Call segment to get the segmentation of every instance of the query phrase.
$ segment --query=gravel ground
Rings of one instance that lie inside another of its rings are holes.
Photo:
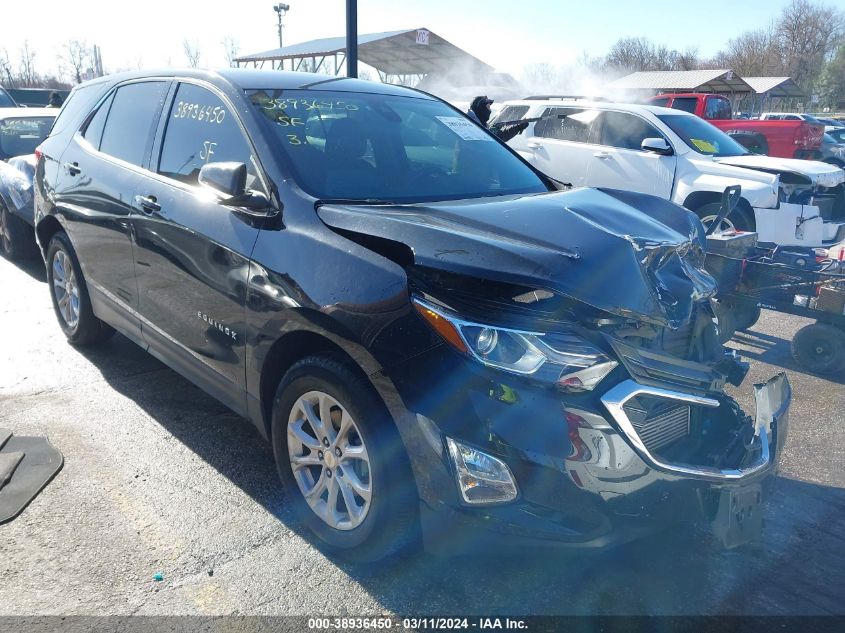
[[[765,538],[760,544],[722,552],[695,533],[668,533],[594,557],[558,556],[539,551],[506,558],[481,556],[447,560],[419,552],[382,569],[366,571],[327,559],[303,537],[287,511],[277,481],[270,449],[247,423],[119,335],[99,350],[77,350],[66,344],[55,321],[40,262],[15,265],[0,258],[0,425],[20,435],[46,435],[65,456],[65,468],[18,518],[0,528],[0,615],[212,615],[365,615],[536,614],[845,614],[845,573],[840,559],[845,541],[845,460],[843,456],[845,381],[820,378],[799,370],[789,356],[789,339],[806,321],[766,311],[755,329],[732,343],[753,362],[746,389],[785,368],[793,385],[794,401],[778,496],[765,508]]]

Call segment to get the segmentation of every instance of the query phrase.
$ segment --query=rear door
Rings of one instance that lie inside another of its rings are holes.
[[[198,183],[198,174],[203,164],[230,160],[248,165],[247,188],[265,191],[254,152],[231,104],[212,88],[183,81],[179,85],[158,130],[150,170],[138,184],[132,206],[139,304],[144,337],[152,352],[238,412],[245,412],[244,369],[245,299],[251,252],[259,231],[254,222],[231,207],[220,204],[218,196]]]
[[[63,154],[55,194],[56,203],[65,220],[65,225],[78,256],[87,283],[95,314],[115,325],[130,337],[140,339],[140,325],[137,318],[138,296],[135,279],[130,226],[131,200],[144,171],[143,167],[150,151],[155,125],[169,85],[168,80],[136,82],[122,85],[108,95],[72,139]]]
[[[527,143],[528,150],[531,154],[530,160],[538,169],[552,177],[575,186],[588,186],[587,177],[587,167],[594,153],[603,151],[596,143],[594,123],[599,114],[599,110],[567,107],[551,107],[544,112],[541,119],[534,124],[534,135]]]
[[[641,149],[642,141],[647,138],[663,138],[668,143],[668,139],[646,120],[632,113],[611,111],[603,111],[596,122],[603,152],[594,152],[589,161],[587,180],[588,185],[594,187],[605,187],[651,194],[668,199],[671,194],[677,157],[661,155]]]

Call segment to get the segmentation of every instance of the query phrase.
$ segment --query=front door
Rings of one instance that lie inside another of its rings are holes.
[[[159,132],[149,175],[140,182],[134,196],[133,223],[136,242],[136,270],[143,332],[151,350],[236,411],[244,412],[245,300],[250,256],[259,230],[233,208],[221,204],[219,196],[198,183],[198,173],[204,164],[219,161],[235,161],[248,165],[248,189],[262,189],[253,153],[233,108],[212,90],[190,83],[180,83]]]
[[[652,124],[636,115],[625,112],[603,111],[597,121],[601,146],[601,151],[594,152],[588,163],[587,181],[589,186],[610,188],[650,194],[667,199],[671,196],[677,159],[674,155],[666,156],[641,149],[642,141],[647,138],[666,138]]]

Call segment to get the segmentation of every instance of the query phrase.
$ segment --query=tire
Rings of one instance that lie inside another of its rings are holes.
[[[794,359],[804,368],[819,374],[833,374],[845,369],[845,331],[831,325],[820,323],[816,323],[804,327],[797,332],[793,338],[791,346]]]
[[[417,540],[419,526],[417,493],[407,454],[395,425],[370,384],[342,360],[329,356],[312,356],[296,362],[280,381],[274,400],[272,418],[272,441],[277,468],[288,499],[297,517],[329,552],[356,563],[373,563],[400,552]],[[324,432],[307,422],[305,407],[311,408],[312,420],[331,419],[331,429]],[[310,501],[306,500],[306,492],[315,492]],[[342,423],[347,423],[348,432],[342,433]],[[332,489],[335,497],[334,505],[330,505]]]
[[[737,331],[746,331],[756,324],[761,315],[761,308],[751,303],[740,303],[729,306],[733,312],[735,323],[735,327]]]
[[[4,201],[0,198],[0,253],[8,259],[13,261],[33,257],[37,252],[33,230],[19,217],[9,211]]]
[[[47,279],[53,305],[60,327],[70,343],[77,346],[86,346],[98,344],[110,338],[114,333],[114,329],[96,317],[93,312],[85,281],[78,260],[67,236],[64,232],[58,232],[53,237],[48,246],[46,257]]]
[[[729,216],[723,220],[722,227],[733,228],[742,231],[754,231],[755,229],[753,217],[750,217],[748,211],[742,206],[737,206]],[[721,202],[712,202],[699,207],[693,210],[702,221],[707,229],[710,223],[717,217],[721,209]]]

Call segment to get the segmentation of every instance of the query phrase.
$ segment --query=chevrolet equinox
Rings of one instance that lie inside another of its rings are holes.
[[[754,539],[786,435],[790,388],[783,373],[755,387],[757,411],[751,418],[723,389],[743,381],[748,366],[720,345],[714,280],[702,269],[705,239],[699,219],[679,206],[645,194],[584,188],[570,190],[541,174],[483,128],[433,96],[406,88],[339,77],[246,69],[118,74],[76,87],[36,156],[36,227],[58,323],[72,345],[100,344],[117,330],[247,419],[271,442],[287,499],[320,545],[356,561],[376,561],[415,541],[461,551],[476,544],[582,548],[606,547],[685,520],[707,522],[727,547]]]

